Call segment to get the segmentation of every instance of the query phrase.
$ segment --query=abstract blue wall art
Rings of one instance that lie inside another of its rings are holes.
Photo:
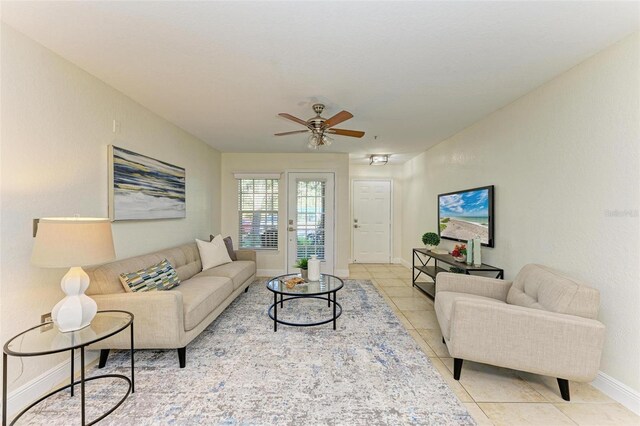
[[[186,218],[185,169],[177,166],[142,155],[110,144],[109,148],[110,168],[110,216],[112,220],[140,220]]]

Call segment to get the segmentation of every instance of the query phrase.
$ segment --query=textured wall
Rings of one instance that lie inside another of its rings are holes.
[[[483,248],[483,261],[505,268],[507,278],[512,278],[524,264],[535,262],[551,266],[583,280],[601,290],[601,310],[599,318],[608,327],[601,370],[640,392],[640,271],[639,183],[640,123],[639,38],[637,34],[603,51],[518,100],[411,160],[405,166],[403,225],[403,258],[410,262],[411,248],[421,245],[420,236],[426,228],[437,229],[437,194],[491,184],[495,185],[496,224],[494,249]]]
[[[48,312],[63,295],[58,283],[65,270],[36,268],[30,265],[32,245],[32,218],[73,215],[106,217],[108,213],[107,146],[112,143],[186,168],[187,219],[113,223],[113,230],[117,257],[122,258],[184,243],[196,237],[204,238],[220,227],[220,154],[199,140],[149,111],[114,89],[43,47],[3,24],[1,52],[2,127],[1,166],[1,299],[0,335],[3,342],[24,328],[38,323],[42,314]],[[17,361],[13,361],[9,372],[10,390],[37,376],[65,359],[66,355],[24,360],[24,371],[18,379],[20,371]],[[121,123],[120,133],[115,134],[112,130],[113,118]]]

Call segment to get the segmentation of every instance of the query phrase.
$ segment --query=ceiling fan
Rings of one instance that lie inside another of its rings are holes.
[[[275,136],[281,136],[305,133],[312,133],[309,137],[308,146],[311,149],[318,149],[322,146],[328,146],[333,142],[329,135],[336,135],[360,138],[364,136],[365,132],[360,131],[332,128],[336,125],[354,117],[347,111],[342,111],[327,120],[320,116],[326,106],[322,104],[314,104],[312,107],[316,116],[305,121],[287,113],[279,113],[278,115],[307,127],[307,129],[280,133],[276,133]]]

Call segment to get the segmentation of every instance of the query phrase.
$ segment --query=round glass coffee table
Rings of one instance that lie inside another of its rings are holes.
[[[72,397],[76,385],[80,385],[81,411],[81,425],[93,424],[103,419],[121,405],[130,394],[135,392],[134,383],[134,333],[133,324],[134,316],[130,312],[115,310],[98,311],[90,325],[79,330],[68,332],[60,332],[52,322],[47,322],[31,328],[15,336],[5,343],[3,350],[3,390],[2,425],[7,425],[7,368],[8,356],[17,357],[34,357],[70,351],[71,376],[69,384],[61,387],[43,396],[17,414],[9,424],[13,425],[19,418],[36,405],[55,394],[69,388]],[[125,330],[130,327],[131,357],[131,378],[127,377],[121,374],[104,374],[85,378],[85,348],[89,345],[108,338]],[[126,393],[114,406],[97,418],[87,423],[85,413],[85,382],[105,378],[124,380],[129,385]],[[74,381],[74,349],[80,349],[80,381]]]
[[[270,318],[274,320],[274,332],[277,331],[277,324],[304,327],[326,324],[333,321],[333,330],[336,330],[336,320],[342,313],[342,307],[336,300],[337,293],[344,285],[342,279],[332,275],[322,273],[319,281],[312,281],[297,285],[292,289],[287,288],[285,282],[289,279],[301,276],[298,274],[288,274],[275,277],[271,279],[267,282],[267,289],[274,293],[274,303],[269,307],[268,314]],[[299,323],[289,322],[278,319],[278,304],[282,309],[284,306],[284,302],[299,299],[314,299],[327,300],[327,307],[333,307],[331,318],[317,322],[307,323]]]

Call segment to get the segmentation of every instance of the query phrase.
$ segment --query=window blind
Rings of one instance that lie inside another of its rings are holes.
[[[253,178],[242,178],[237,180],[238,184],[239,238],[239,248],[278,250],[278,215],[279,179]]]

